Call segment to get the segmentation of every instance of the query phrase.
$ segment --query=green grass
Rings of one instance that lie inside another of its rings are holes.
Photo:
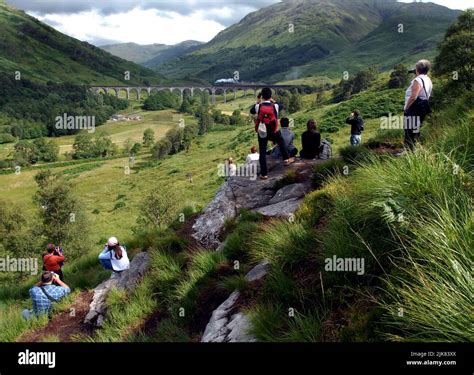
[[[467,112],[451,127],[450,118],[439,115],[425,126],[423,134],[427,144],[399,157],[371,155],[363,148],[340,150],[347,162],[334,160],[315,167],[313,179],[322,190],[311,193],[296,213],[294,223],[279,221],[261,225],[258,237],[253,242],[250,251],[254,260],[269,259],[272,265],[260,298],[250,311],[253,324],[252,333],[261,341],[381,341],[385,340],[404,341],[469,342],[473,340],[472,309],[474,291],[472,282],[473,214],[472,122],[467,119],[472,116]],[[327,272],[324,267],[324,259],[334,257],[356,257],[365,259],[365,273],[362,277],[350,272]],[[329,312],[341,314],[344,323],[331,332],[324,329],[333,323]],[[289,319],[288,307],[295,307],[297,319]],[[388,144],[400,136],[394,132],[385,140]],[[347,176],[341,173],[344,163],[350,166]],[[356,160],[357,169],[350,163]],[[456,112],[463,113],[462,109],[457,107]],[[380,133],[379,141],[385,141]]]
[[[177,285],[175,292],[175,298],[178,300],[182,300],[195,293],[196,287],[202,279],[203,279],[208,275],[216,271],[221,263],[226,261],[225,256],[219,252],[212,252],[203,250],[196,253],[192,256],[189,268],[186,274],[186,278]]]
[[[441,114],[437,118],[429,121],[422,131],[427,144],[401,157],[368,155],[366,147],[350,148],[342,147],[347,140],[343,130],[333,134],[337,140],[334,144],[345,160],[331,160],[315,167],[313,181],[321,190],[307,194],[293,220],[263,220],[260,215],[245,211],[225,225],[226,242],[222,252],[188,248],[190,244],[179,232],[185,224],[176,219],[168,229],[133,228],[143,196],[154,188],[172,189],[178,197],[179,210],[187,221],[211,200],[223,180],[217,176],[217,165],[230,155],[238,162],[243,161],[248,149],[256,140],[252,127],[232,127],[209,133],[197,139],[190,150],[158,161],[139,155],[130,175],[123,174],[123,168],[129,160],[120,158],[73,165],[55,165],[54,170],[74,177],[75,191],[83,199],[94,230],[93,235],[97,248],[66,268],[67,281],[76,289],[91,289],[109,275],[97,264],[97,255],[106,238],[112,234],[124,239],[129,249],[141,248],[149,251],[151,258],[150,270],[134,292],[114,291],[108,298],[109,309],[105,326],[90,338],[78,337],[79,341],[195,341],[203,320],[201,298],[210,292],[226,294],[234,290],[248,291],[249,285],[242,275],[262,259],[270,261],[271,267],[255,303],[247,309],[253,323],[252,333],[261,341],[295,342],[318,341],[329,339],[336,341],[472,341],[472,316],[468,312],[472,302],[473,194],[473,161],[472,122],[468,114],[453,128]],[[11,341],[30,328],[17,318],[21,307],[28,305],[27,292],[34,279],[0,290],[0,300],[8,302],[1,312],[6,319],[12,318],[13,326],[5,328],[5,340]],[[9,199],[20,201],[33,213],[31,198],[34,191],[33,170],[26,170],[20,175],[0,175],[0,184]],[[335,255],[341,257],[360,257],[366,259],[364,276],[347,273],[328,272],[324,268],[324,260]],[[400,139],[400,134],[395,132],[381,133],[378,119],[367,120],[365,137],[373,136],[372,142],[391,143]],[[155,315],[161,316],[149,332],[142,329]],[[335,330],[327,332],[334,320],[333,312],[343,321]],[[335,105],[314,110],[322,117]],[[230,268],[236,259],[241,268],[233,274]],[[294,182],[295,176],[290,175],[281,184]],[[297,132],[301,131],[304,123],[297,122]],[[186,175],[192,172],[193,182],[189,182]],[[182,308],[186,312],[184,317],[178,316]],[[347,176],[342,170],[349,166]],[[401,307],[404,313],[398,316]]]
[[[139,115],[142,119],[139,121],[108,121],[107,123],[96,128],[96,134],[106,133],[111,139],[121,150],[127,141],[134,143],[143,143],[143,134],[146,129],[151,128],[155,134],[155,141],[163,138],[168,130],[179,124],[179,120],[183,117],[185,121],[194,121],[190,116],[184,116],[178,113],[170,111],[147,112],[147,111],[133,109],[133,101],[127,110],[118,112],[126,115]],[[73,152],[73,146],[76,135],[52,138],[59,147],[61,160],[65,160],[65,154]],[[0,159],[5,159],[13,150],[13,144],[2,144],[0,147]],[[86,133],[88,131],[84,130],[82,132]]]
[[[74,189],[76,194],[81,197],[93,231],[92,235],[94,242],[99,242],[112,235],[128,239],[133,237],[131,230],[135,223],[143,197],[157,186],[158,182],[165,189],[172,189],[178,193],[177,200],[183,203],[183,206],[192,206],[198,209],[207,204],[222,181],[217,174],[217,166],[227,155],[243,161],[252,143],[235,142],[235,148],[228,148],[228,140],[232,140],[242,132],[242,128],[231,128],[227,131],[213,132],[200,139],[186,152],[155,162],[151,162],[151,168],[144,168],[150,161],[145,154],[137,156],[135,165],[131,166],[131,174],[127,176],[125,167],[129,165],[128,158],[115,158],[102,161],[80,162],[78,166],[69,167],[69,163],[53,165],[53,172],[74,176]],[[0,175],[0,187],[3,199],[14,204],[21,202],[24,206],[25,212],[33,219],[37,208],[33,205],[32,198],[36,190],[34,179],[36,169],[24,169],[20,175],[12,174]],[[166,119],[163,126],[159,121],[157,126],[167,127],[176,115],[166,111],[153,115],[157,118],[161,116]],[[127,205],[121,208],[116,206],[116,198],[119,194],[124,195],[123,202]],[[192,185],[186,176],[191,171],[193,175]],[[207,147],[212,144],[216,146],[210,153]],[[100,212],[94,216],[92,212]]]
[[[107,319],[101,329],[96,331],[95,335],[91,338],[89,338],[85,341],[104,342],[113,342],[126,341],[128,337],[134,333],[133,329],[137,327],[147,315],[151,314],[157,307],[157,302],[150,293],[152,287],[149,279],[145,278],[129,295],[122,291],[116,290],[111,292],[107,299],[108,306],[107,315]]]
[[[296,267],[301,260],[306,258],[310,252],[314,250],[315,237],[311,230],[299,222],[292,222],[288,220],[282,220],[266,224],[262,224],[258,235],[254,239],[250,250],[252,259],[256,262],[266,260],[273,264],[277,264],[283,267]]]

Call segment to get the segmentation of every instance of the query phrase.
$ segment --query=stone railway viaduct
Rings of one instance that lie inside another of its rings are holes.
[[[246,97],[250,92],[255,98],[258,92],[264,87],[269,87],[274,90],[287,90],[300,88],[299,86],[285,85],[220,85],[218,86],[96,86],[90,87],[91,91],[98,93],[102,91],[108,94],[113,94],[118,97],[120,91],[125,91],[127,99],[130,99],[131,93],[136,93],[136,96],[139,102],[144,92],[148,95],[161,91],[166,90],[170,92],[175,92],[179,93],[182,100],[186,92],[193,96],[196,91],[204,92],[207,91],[211,97],[212,104],[215,104],[217,95],[223,94],[224,103],[227,103],[227,98],[229,93],[233,94],[234,101],[237,97],[237,91],[243,91]]]

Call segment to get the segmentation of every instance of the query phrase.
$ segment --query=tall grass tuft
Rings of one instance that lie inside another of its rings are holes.
[[[316,237],[314,231],[308,228],[301,223],[285,220],[281,220],[267,224],[262,224],[260,230],[256,235],[251,244],[250,253],[252,260],[257,263],[263,260],[267,260],[271,263],[280,265],[282,267],[292,267],[297,265],[303,260],[307,258],[309,254],[315,250]]]
[[[386,282],[387,296],[381,304],[387,313],[385,323],[393,330],[386,334],[389,339],[398,341],[469,342],[474,341],[474,329],[472,323],[474,319],[474,281],[472,277],[474,240],[474,217],[472,203],[467,198],[463,205],[456,206],[454,210],[448,206],[430,205],[411,219],[411,225],[413,237],[407,240],[401,256],[397,261],[397,274],[388,278]],[[427,209],[431,211],[431,215],[427,215]]]

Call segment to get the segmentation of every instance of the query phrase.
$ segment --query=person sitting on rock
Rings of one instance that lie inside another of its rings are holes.
[[[99,255],[99,259],[104,268],[108,269],[113,271],[113,276],[114,276],[130,268],[130,262],[126,250],[125,246],[120,245],[119,240],[115,237],[111,237],[106,244],[103,250]]]
[[[232,157],[229,157],[226,162],[227,162],[228,168],[228,177],[232,177],[236,176],[237,172],[237,167]]]
[[[48,271],[44,271],[41,277],[41,281],[29,290],[29,293],[31,297],[33,306],[33,310],[23,310],[22,316],[27,320],[34,316],[38,317],[42,315],[51,315],[54,303],[58,302],[71,292],[70,287],[61,280],[58,275],[53,272]]]
[[[301,158],[306,159],[314,159],[319,155],[321,147],[321,134],[317,131],[316,124],[316,120],[310,119],[307,123],[307,130],[302,135],[302,149],[300,153]]]
[[[298,150],[293,143],[295,139],[295,134],[289,128],[289,119],[285,117],[280,120],[281,128],[280,130],[285,146],[290,157],[294,157],[298,154]],[[278,144],[273,149],[271,155],[277,158],[281,157],[281,153]]]
[[[246,158],[246,163],[249,164],[255,163],[259,161],[259,154],[256,147],[254,146],[253,145],[250,151],[250,155],[249,153]]]
[[[61,281],[64,281],[64,276],[62,271],[62,267],[64,264],[65,257],[63,256],[63,252],[61,248],[51,243],[47,245],[47,253],[43,257],[43,271],[51,271],[59,275]]]

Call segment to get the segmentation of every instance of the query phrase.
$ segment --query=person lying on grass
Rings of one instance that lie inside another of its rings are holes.
[[[25,309],[22,314],[25,319],[28,320],[33,316],[38,317],[42,315],[51,315],[53,308],[53,303],[58,302],[70,293],[71,291],[68,285],[61,281],[58,275],[53,272],[48,271],[44,271],[41,277],[41,281],[36,284],[30,289],[29,293],[31,297],[33,306],[32,310]]]

